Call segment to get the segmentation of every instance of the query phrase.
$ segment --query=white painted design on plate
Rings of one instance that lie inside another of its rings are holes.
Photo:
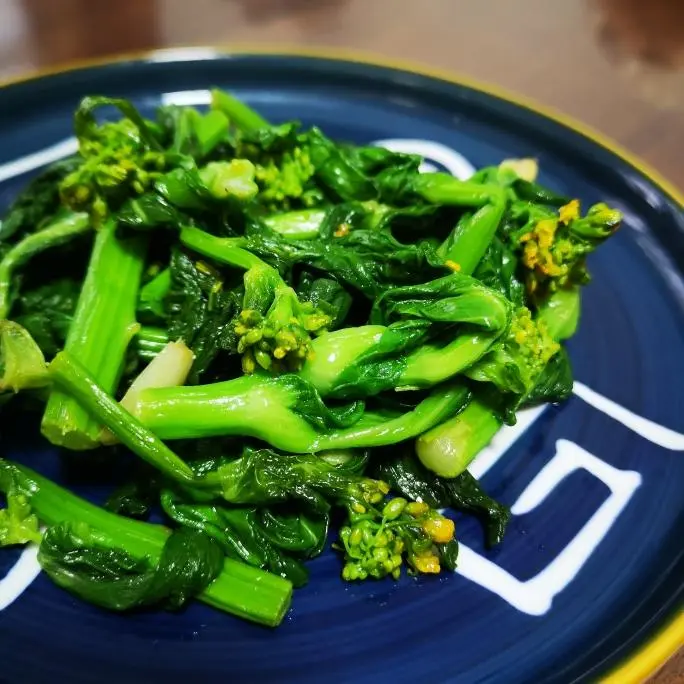
[[[2,164],[0,164],[0,182],[1,182],[44,166],[75,153],[78,149],[77,139],[72,137],[45,148],[37,152],[24,156],[16,160]]]
[[[497,594],[520,611],[533,616],[543,615],[551,608],[554,597],[569,585],[603,539],[642,481],[640,473],[617,469],[570,441],[562,439],[556,443],[556,453],[526,488],[511,509],[512,515],[523,515],[532,511],[540,505],[567,476],[580,469],[584,469],[606,484],[612,493],[549,565],[529,580],[521,581],[488,559],[462,544],[456,572]]]
[[[457,572],[500,596],[517,609],[530,615],[541,615],[548,611],[554,597],[569,584],[607,533],[641,482],[640,473],[618,470],[570,441],[558,440],[556,455],[535,477],[512,508],[513,515],[523,515],[540,505],[562,480],[576,470],[583,468],[605,483],[611,489],[611,495],[592,516],[575,538],[562,550],[554,561],[530,581],[522,582],[488,559],[462,544]],[[673,450],[684,450],[684,435],[640,416],[576,381],[573,393],[590,405],[656,445]],[[464,157],[448,147],[432,141],[403,139],[386,139],[373,143],[398,152],[415,153],[442,165],[458,178],[467,179],[476,170]],[[475,477],[481,477],[498,462],[521,435],[534,424],[544,411],[545,406],[519,412],[517,425],[504,427],[471,465],[470,470]],[[20,596],[40,572],[37,560],[37,547],[29,546],[22,553],[18,561],[0,582],[0,610],[4,609]],[[44,166],[77,151],[77,140],[70,138],[59,143],[0,166],[0,182]],[[166,104],[207,104],[210,94],[206,90],[167,92],[161,99]],[[179,56],[170,50],[153,55],[152,61],[176,60]],[[426,160],[421,170],[435,170],[435,165]],[[180,56],[186,59],[195,58],[190,51],[184,50]],[[195,56],[210,53],[200,49]]]
[[[574,381],[573,393],[587,403],[606,415],[612,418],[654,444],[670,450],[680,451],[684,450],[684,435],[645,418],[629,410],[591,389],[582,383]]]
[[[161,100],[164,105],[193,106],[200,105],[209,105],[211,102],[211,94],[209,90],[190,90],[186,91],[180,91],[164,93],[161,96]]]
[[[438,170],[430,161],[439,163],[453,175],[460,179],[464,180],[471,177],[475,171],[474,166],[463,156],[454,150],[440,143],[425,140],[403,139],[385,139],[376,141],[371,144],[379,147],[383,147],[394,152],[421,155],[425,160],[419,169],[422,171],[434,171]]]
[[[37,559],[38,545],[32,544],[22,550],[20,557],[4,578],[0,582],[0,612],[16,600],[30,585],[38,575],[41,569]]]
[[[507,451],[511,445],[515,443],[530,426],[534,424],[547,407],[541,406],[522,410],[517,413],[517,423],[511,426],[504,425],[495,436],[487,447],[481,450],[468,469],[475,478],[479,479],[498,462]]]

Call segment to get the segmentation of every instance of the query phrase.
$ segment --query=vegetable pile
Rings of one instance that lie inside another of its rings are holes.
[[[119,475],[104,508],[92,504],[19,463],[0,458],[0,487],[7,504],[0,512],[0,546],[38,542],[40,565],[57,585],[96,605],[119,611],[151,605],[175,610],[193,598],[260,624],[278,625],[289,607],[293,588],[307,583],[307,560],[320,554],[330,539],[341,558],[341,576],[348,581],[454,570],[458,553],[454,521],[460,513],[480,517],[489,545],[501,542],[510,512],[485,493],[466,468],[504,423],[513,424],[518,408],[567,398],[573,378],[563,343],[578,326],[580,288],[589,280],[585,258],[618,228],[621,214],[600,203],[581,213],[579,203],[536,184],[536,163],[511,159],[462,181],[443,173],[419,173],[420,157],[330,141],[317,127],[305,131],[296,123],[272,125],[227,93],[216,90],[208,111],[164,105],[147,121],[125,100],[87,96],[74,115],[79,153],[44,170],[14,202],[0,226],[0,328],[3,418],[16,409],[42,411],[41,432],[68,459],[81,450]]]

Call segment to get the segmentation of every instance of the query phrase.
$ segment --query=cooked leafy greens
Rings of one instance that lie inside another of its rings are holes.
[[[420,157],[330,140],[321,130],[289,122],[273,125],[227,93],[215,89],[208,109],[160,106],[154,119],[146,119],[127,100],[87,96],[74,114],[78,153],[45,169],[20,193],[0,225],[0,400],[7,402],[20,392],[43,410],[41,432],[53,445],[69,450],[94,451],[122,471],[102,509],[20,464],[0,458],[0,546],[36,543],[41,566],[57,585],[93,604],[116,611],[155,606],[176,611],[193,598],[269,627],[279,624],[289,607],[293,588],[308,582],[307,562],[331,544],[342,557],[341,577],[347,581],[453,571],[459,558],[454,524],[462,514],[480,518],[488,546],[502,541],[510,511],[486,494],[466,468],[520,407],[565,400],[572,389],[572,372],[564,344],[579,324],[581,287],[588,282],[587,256],[617,230],[621,214],[599,203],[582,215],[578,203],[538,184],[533,160],[508,160],[461,181],[444,173],[420,173]],[[161,514],[164,525],[145,522]]]

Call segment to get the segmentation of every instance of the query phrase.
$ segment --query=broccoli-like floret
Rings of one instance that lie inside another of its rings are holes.
[[[241,456],[220,466],[216,474],[223,484],[222,497],[232,504],[267,504],[295,500],[306,502],[312,509],[327,512],[331,504],[347,510],[348,522],[341,528],[339,549],[344,552],[343,579],[354,580],[391,576],[397,578],[405,561],[414,573],[438,573],[441,568],[440,559],[449,545],[454,546],[454,522],[423,503],[411,502],[399,497],[385,501],[390,487],[383,481],[366,477],[357,473],[353,457],[340,465],[333,465],[323,458],[312,454],[283,454],[267,449],[246,449]]]
[[[590,279],[586,266],[586,256],[618,229],[622,219],[621,213],[602,203],[592,206],[584,217],[580,217],[580,205],[578,200],[573,200],[560,208],[557,215],[545,217],[525,226],[522,230],[513,235],[513,245],[519,253],[528,295],[537,303],[558,289],[575,285],[583,285]]]
[[[535,381],[538,375],[544,368],[550,359],[559,349],[559,344],[551,338],[544,323],[533,319],[530,310],[525,307],[520,307],[513,318],[507,339],[505,344],[516,349],[514,353],[525,359],[525,364],[529,377]]]
[[[255,179],[259,187],[258,201],[270,210],[287,210],[295,206],[311,207],[319,203],[321,195],[311,182],[316,170],[311,157],[306,136],[298,134],[292,124],[263,129],[258,133],[251,133],[238,139],[235,157],[247,159],[255,165]]]
[[[521,306],[515,312],[507,333],[499,345],[465,372],[473,380],[494,383],[500,390],[525,396],[530,391],[548,362],[560,350],[560,345],[551,337],[544,322],[533,318],[529,309]]]
[[[22,545],[30,542],[39,543],[41,536],[37,518],[33,512],[28,499],[25,495],[11,489],[6,493],[7,507],[0,510],[0,546]]]
[[[332,318],[309,302],[300,302],[294,290],[285,284],[272,267],[264,265],[251,268],[245,273],[245,296],[242,309],[235,323],[235,332],[238,336],[238,353],[242,354],[242,365],[245,373],[252,373],[259,368],[277,373],[298,371],[311,353],[311,336],[324,332],[331,323]]]
[[[347,581],[362,580],[370,577],[379,579],[389,575],[398,580],[405,558],[411,573],[436,574],[441,571],[440,550],[445,545],[454,543],[454,522],[429,507],[426,503],[410,502],[400,497],[391,498],[380,509],[377,505],[384,501],[381,487],[372,497],[363,501],[354,501],[349,504],[349,523],[340,529],[340,536],[345,562],[341,576]],[[379,483],[388,491],[386,483]]]
[[[266,157],[257,163],[255,176],[260,189],[259,197],[266,204],[281,207],[288,207],[292,200],[298,200],[305,206],[311,206],[315,203],[315,195],[307,191],[307,185],[315,171],[307,150],[299,147],[290,152],[285,152],[277,158]]]
[[[79,152],[83,162],[60,183],[60,193],[63,202],[76,211],[88,211],[96,223],[101,222],[108,214],[112,204],[116,204],[133,195],[139,195],[150,189],[166,167],[165,153],[151,149],[141,134],[140,128],[127,117],[118,121],[90,127],[86,135],[79,138]]]

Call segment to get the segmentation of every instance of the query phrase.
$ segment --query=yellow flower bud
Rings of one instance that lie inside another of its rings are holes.
[[[338,227],[334,234],[335,237],[344,237],[349,234],[350,228],[350,227],[347,223],[343,223],[338,226]]]
[[[580,204],[578,199],[573,199],[567,204],[563,206],[559,209],[559,221],[567,226],[572,220],[579,218],[580,214]]]
[[[426,520],[422,525],[423,529],[433,541],[440,543],[445,543],[450,541],[454,538],[455,527],[454,522],[450,519],[440,515],[437,515]]]
[[[441,570],[439,559],[435,554],[430,552],[413,557],[412,562],[413,565],[418,572],[429,574],[438,574]]]
[[[422,502],[410,502],[405,509],[406,512],[414,517],[419,517],[427,513],[429,509],[429,507],[426,503]]]

